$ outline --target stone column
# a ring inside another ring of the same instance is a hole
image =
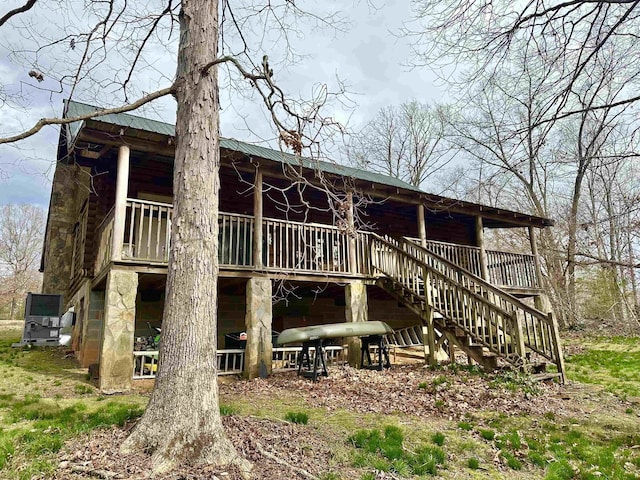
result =
[[[364,282],[360,281],[354,281],[345,286],[345,294],[346,306],[345,313],[347,322],[364,322],[368,320],[368,306],[366,286]],[[357,337],[348,337],[348,345],[349,365],[356,367],[360,367],[361,353],[361,340]]]
[[[270,279],[254,277],[248,280],[246,290],[246,306],[245,323],[247,338],[244,361],[244,376],[250,379],[260,376],[264,378],[270,374],[272,369],[272,285]]]
[[[100,355],[100,374],[99,387],[102,392],[109,393],[121,392],[130,389],[133,375],[133,356],[135,321],[135,310],[138,281],[138,273],[122,270],[111,270],[108,275],[105,296],[105,305],[103,331]]]

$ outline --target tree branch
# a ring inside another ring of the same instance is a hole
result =
[[[167,95],[173,94],[176,86],[172,85],[171,86],[154,92],[141,98],[135,102],[119,107],[108,109],[101,109],[87,114],[69,118],[42,118],[30,129],[16,135],[4,138],[0,138],[0,145],[19,141],[29,137],[37,133],[44,127],[48,125],[64,125],[107,115],[128,112],[136,109],[154,100]]]
[[[27,11],[31,9],[35,4],[37,0],[29,0],[22,6],[14,9],[8,12],[2,17],[0,19],[0,27],[10,19],[14,16]]]

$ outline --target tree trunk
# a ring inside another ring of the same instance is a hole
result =
[[[144,415],[122,447],[124,453],[140,447],[151,451],[154,472],[167,471],[184,461],[217,465],[237,464],[246,476],[251,465],[240,457],[224,434],[219,411],[216,363],[218,247],[219,167],[219,107],[216,66],[204,74],[201,67],[217,57],[218,29],[218,2],[205,0],[183,0],[180,18],[180,40],[176,81],[177,118],[176,127],[176,150],[174,170],[174,218],[171,234],[171,245],[158,372],[153,393]]]

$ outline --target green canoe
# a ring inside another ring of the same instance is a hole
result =
[[[310,326],[306,327],[294,328],[284,330],[278,337],[276,343],[280,345],[294,343],[299,343],[321,339],[325,339],[356,336],[383,335],[393,333],[393,329],[383,322],[379,321],[368,321],[366,322],[350,322]]]

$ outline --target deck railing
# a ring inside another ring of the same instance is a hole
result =
[[[145,261],[167,263],[169,256],[169,244],[173,209],[173,205],[141,200],[127,199],[126,205],[125,232],[122,254],[122,260],[132,259]]]
[[[111,261],[112,255],[112,245],[114,221],[114,208],[112,208],[99,226],[97,231],[98,247],[95,265],[95,273],[99,272]]]
[[[263,222],[262,268],[267,271],[278,272],[315,273],[330,275],[370,276],[374,273],[371,264],[371,238],[368,232],[357,232],[353,238],[337,226],[313,224],[266,218]],[[125,230],[120,262],[144,262],[166,264],[168,261],[173,205],[129,198],[126,204]],[[255,264],[253,257],[254,245],[254,217],[245,215],[220,212],[219,217],[219,261],[222,268],[252,268]],[[539,288],[533,256],[491,250],[487,250],[487,264],[490,282],[499,286],[510,287]],[[481,253],[478,247],[452,244],[429,240],[426,249],[481,277]],[[112,259],[112,243],[114,214],[112,209],[98,229],[98,251],[96,261],[96,272],[102,270]],[[413,242],[420,243],[419,239],[412,238]]]
[[[245,349],[217,349],[217,371],[218,375],[227,375],[239,374],[243,373]],[[143,351],[133,351],[134,363],[133,379],[152,379],[156,377],[158,365],[158,351]],[[296,369],[298,360],[302,347],[274,347],[272,368],[274,372],[287,371]],[[325,351],[327,364],[334,364],[344,359],[343,346],[326,346]],[[310,348],[310,355],[313,360],[315,353],[315,348]]]
[[[336,226],[305,223],[266,218],[263,222],[262,269],[274,271],[359,275],[370,273],[370,259],[368,234],[358,231],[353,239]],[[173,216],[173,205],[135,199],[127,199],[124,238],[120,262],[135,262],[168,263],[171,227]],[[219,217],[219,266],[238,268],[254,266],[253,252],[254,248],[254,217],[245,215],[220,212]],[[96,271],[101,270],[112,258],[113,210],[99,228],[99,248],[96,263]],[[354,242],[355,250],[354,255],[350,255],[350,242]]]
[[[492,250],[486,250],[488,279],[494,285],[505,287],[540,288],[540,282],[536,275],[535,260],[533,255],[515,253]],[[428,250],[467,270],[477,276],[482,276],[481,257],[481,248],[474,246],[460,245],[443,242],[428,240],[425,246]],[[419,238],[407,238],[415,243],[422,244]]]
[[[73,281],[87,274],[84,268],[85,248],[87,230],[88,212],[88,202],[85,202],[82,206],[80,210],[76,224],[74,225],[73,238],[73,247],[71,271],[71,280]]]
[[[536,274],[535,259],[533,255],[520,254],[514,253],[491,250],[487,250],[487,266],[489,273],[489,281],[495,285],[515,287],[534,288],[540,288],[540,282]]]

